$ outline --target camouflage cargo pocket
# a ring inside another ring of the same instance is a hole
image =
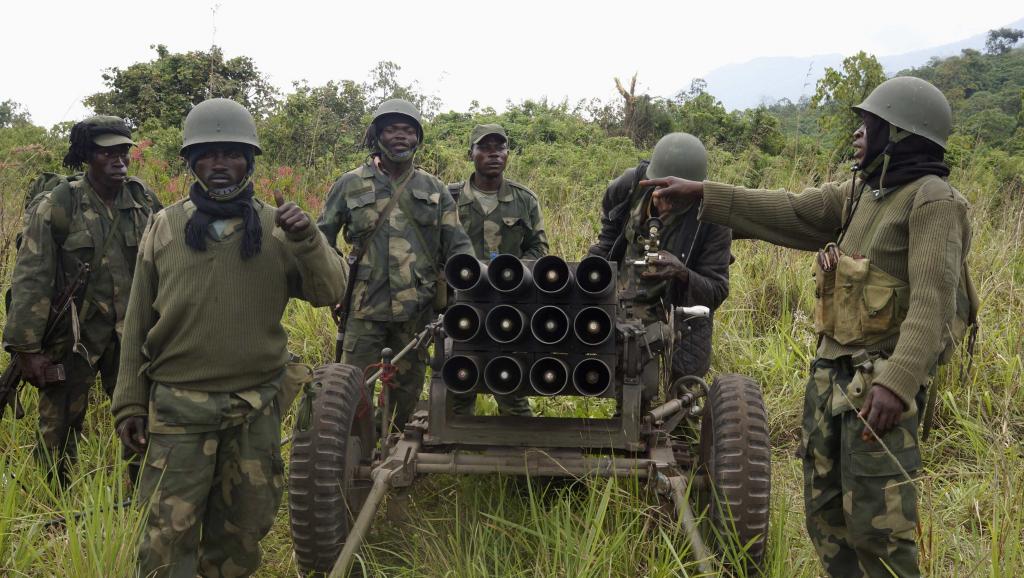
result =
[[[902,477],[904,473],[911,476],[921,467],[921,458],[916,435],[917,420],[916,413],[910,415],[906,412],[898,425],[882,436],[880,441],[865,441],[860,437],[866,426],[856,412],[849,412],[844,415],[844,445],[850,460],[850,471],[853,475],[861,477]]]

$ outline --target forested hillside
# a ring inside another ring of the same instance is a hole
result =
[[[849,176],[850,134],[857,121],[849,109],[886,78],[876,59],[865,52],[849,56],[840,69],[829,71],[806,101],[728,112],[699,79],[671,99],[637,93],[635,79],[608,79],[620,92],[615,101],[509,103],[503,111],[473,106],[467,111],[441,111],[438,97],[398,81],[399,65],[383,61],[362,79],[341,79],[317,87],[297,80],[287,92],[276,91],[247,56],[225,59],[219,48],[175,54],[160,46],[150,61],[105,72],[106,90],[85,99],[97,112],[124,116],[137,128],[130,170],[151,185],[166,204],[185,196],[191,180],[178,156],[182,120],[191,106],[211,96],[227,96],[248,105],[257,116],[264,153],[257,161],[256,192],[265,200],[277,189],[317,216],[331,182],[366,158],[360,144],[373,107],[388,97],[400,96],[418,103],[426,115],[426,139],[415,160],[426,170],[449,182],[468,177],[467,138],[475,123],[499,122],[508,130],[511,149],[508,176],[530,186],[540,197],[553,253],[578,259],[596,237],[600,199],[607,182],[644,158],[660,136],[669,131],[691,131],[707,144],[710,156],[709,178],[748,186],[796,189]],[[920,482],[922,564],[930,576],[1020,577],[1024,563],[1024,352],[1024,51],[998,33],[987,52],[971,51],[906,72],[936,83],[953,105],[955,126],[947,157],[953,183],[971,201],[974,236],[970,265],[982,299],[981,332],[972,369],[961,382],[962,357],[941,370],[934,383],[941,389],[936,429],[923,449],[925,463]],[[503,478],[460,479],[439,477],[416,489],[409,502],[414,522],[376,524],[365,553],[368,576],[699,576],[679,529],[654,524],[651,503],[630,482],[599,482],[539,495],[528,486]],[[761,382],[769,412],[773,452],[773,502],[768,576],[819,576],[822,572],[803,528],[801,463],[792,456],[798,441],[806,368],[813,355],[811,259],[805,254],[759,243],[735,242],[730,296],[716,318],[713,372],[740,372]],[[0,422],[0,576],[128,576],[133,566],[140,519],[137,510],[117,507],[128,495],[107,401],[98,393],[89,416],[73,487],[55,495],[33,465],[35,393],[25,388],[26,420]],[[59,171],[71,122],[47,128],[32,124],[29,108],[10,100],[0,103],[0,290],[8,285],[26,186],[39,171]],[[333,333],[327,312],[293,302],[286,317],[291,350],[314,365],[332,357]],[[269,538],[261,576],[296,576],[284,507]],[[599,414],[610,408],[585,401],[543,400],[533,406],[540,414]],[[65,529],[54,530],[43,523],[59,515],[69,517]]]

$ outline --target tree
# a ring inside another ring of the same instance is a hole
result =
[[[311,87],[305,81],[293,83],[294,92],[288,95],[275,111],[261,124],[260,129],[265,149],[273,155],[273,161],[280,164],[312,166],[322,160],[336,165],[348,155],[359,152],[365,128],[363,117],[367,111],[367,98],[361,86],[348,79],[338,82],[331,81],[322,86]]]
[[[102,77],[109,90],[91,95],[83,101],[98,113],[120,116],[136,127],[149,120],[157,120],[161,126],[179,126],[193,106],[209,98],[220,97],[232,99],[242,104],[257,118],[262,118],[274,106],[276,91],[248,57],[240,56],[225,61],[221,48],[214,46],[208,51],[193,51],[186,53],[170,53],[165,45],[150,46],[158,53],[153,61],[136,63],[122,69],[116,67],[108,69]]]
[[[987,54],[992,55],[1004,54],[1010,51],[1021,38],[1024,38],[1024,31],[1006,27],[994,29],[988,32],[985,44],[985,49]]]
[[[393,98],[399,98],[407,100],[417,106],[424,118],[431,119],[440,109],[441,103],[439,98],[433,95],[428,95],[421,92],[417,81],[405,86],[398,81],[398,73],[402,70],[399,65],[391,61],[380,61],[370,72],[370,80],[361,86],[371,110],[386,100]]]
[[[18,126],[26,125],[31,123],[31,119],[29,114],[20,103],[10,99],[0,102],[0,128],[8,128]]]
[[[875,57],[861,51],[842,60],[842,71],[827,67],[822,78],[817,81],[816,91],[811,100],[811,108],[822,108],[822,115],[819,119],[819,124],[832,141],[834,147],[845,147],[850,137],[861,121],[850,109],[864,100],[874,88],[886,80],[883,68]]]
[[[672,130],[672,124],[671,115],[666,103],[647,94],[636,94],[636,85],[637,77],[635,73],[631,79],[628,92],[618,78],[614,78],[615,85],[623,100],[622,134],[630,138],[638,148],[649,148],[662,136]]]

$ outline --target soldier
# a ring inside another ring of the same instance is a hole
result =
[[[707,173],[707,152],[698,138],[686,133],[671,133],[661,138],[656,145],[650,162],[641,162],[637,167],[628,169],[609,185],[602,202],[602,227],[598,241],[588,252],[620,263],[619,289],[643,290],[637,301],[649,304],[638,313],[651,322],[665,317],[665,306],[685,306],[704,305],[715,311],[724,301],[729,293],[729,267],[731,260],[731,231],[726,227],[698,221],[699,202],[668,202],[652,197],[654,187],[642,185],[641,180],[671,176],[703,180]],[[671,372],[673,380],[686,375],[704,376],[710,367],[712,319],[692,319],[680,324],[680,336],[673,351]],[[660,220],[658,259],[652,262],[654,269],[641,272],[638,285],[630,286],[636,279],[628,264],[645,258],[646,224],[652,216]],[[644,398],[653,398],[657,391],[648,389]],[[657,386],[657,380],[652,378],[647,384]]]
[[[455,204],[446,187],[435,177],[415,167],[412,162],[423,137],[420,113],[412,103],[399,99],[390,99],[377,107],[363,143],[372,151],[364,164],[340,177],[332,187],[318,225],[331,243],[336,244],[339,231],[353,248],[349,258],[352,286],[346,303],[341,304],[348,315],[344,327],[342,362],[363,368],[379,360],[383,346],[399,351],[444,307],[447,292],[441,273],[446,259],[455,254],[472,254],[472,245],[459,224]],[[422,390],[426,365],[423,356],[406,356],[397,365],[396,388],[393,392],[393,425],[400,429],[408,421]]]
[[[500,254],[508,254],[527,259],[536,259],[548,254],[548,245],[537,196],[525,186],[503,177],[508,157],[508,140],[504,129],[498,124],[476,125],[472,132],[469,144],[469,158],[473,161],[475,170],[466,181],[449,184],[448,188],[457,203],[460,223],[470,239],[478,259],[489,260]],[[532,412],[525,396],[511,395],[497,395],[496,400],[501,415],[531,416]],[[454,412],[461,415],[473,415],[475,407],[476,394],[462,394],[454,396]]]
[[[286,331],[280,322],[289,298],[301,298],[319,307],[337,303],[346,284],[342,260],[301,209],[275,192],[276,210],[255,198],[251,179],[260,146],[253,117],[243,106],[226,99],[211,99],[198,104],[185,119],[181,152],[196,179],[187,198],[170,206],[153,219],[143,238],[125,326],[125,349],[112,405],[119,437],[133,451],[146,454],[139,495],[148,502],[148,516],[139,547],[139,576],[249,576],[260,564],[259,540],[270,530],[282,496],[284,467],[280,454],[281,415],[288,409],[299,384],[310,379],[309,367],[289,363]]]
[[[68,469],[77,459],[77,438],[81,435],[90,389],[98,373],[107,396],[112,394],[117,377],[123,325],[139,241],[151,215],[162,207],[154,194],[139,180],[127,175],[132,142],[130,129],[121,118],[96,115],[74,125],[69,135],[70,145],[62,165],[75,171],[85,165],[85,171],[63,180],[42,196],[29,214],[13,272],[11,298],[2,344],[7,351],[19,354],[17,359],[23,378],[39,389],[39,430],[36,453],[47,472],[48,479],[64,486],[68,480]],[[72,283],[85,264],[90,270],[74,301],[74,315],[65,314],[55,339],[43,344],[43,337],[54,298]],[[65,378],[62,383],[48,382],[45,375],[54,364],[62,364]]]
[[[830,183],[795,194],[782,191],[750,190],[730,185],[669,178],[642,182],[657,187],[656,199],[704,199],[700,219],[733,227],[737,234],[803,250],[821,249],[814,267],[817,284],[815,322],[820,341],[806,389],[801,454],[804,464],[806,522],[808,531],[827,572],[834,577],[920,576],[916,543],[917,497],[913,479],[922,464],[916,435],[928,377],[953,346],[976,306],[964,268],[971,238],[965,198],[946,180],[950,170],[942,160],[952,121],[950,106],[941,92],[925,80],[901,76],[882,83],[855,110],[864,122],[854,133],[855,177],[842,183]]]

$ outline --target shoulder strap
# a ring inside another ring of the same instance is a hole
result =
[[[71,217],[74,211],[73,185],[69,182],[65,181],[58,184],[50,193],[51,207],[51,233],[58,246],[62,248],[66,240],[69,233]]]
[[[357,241],[349,258],[350,264],[358,263],[365,254],[369,244],[368,241],[377,233],[384,222],[385,222],[405,190],[407,184],[411,181],[416,169],[412,167],[407,176],[399,183],[394,188],[388,203],[379,215],[372,229],[362,238]]]

